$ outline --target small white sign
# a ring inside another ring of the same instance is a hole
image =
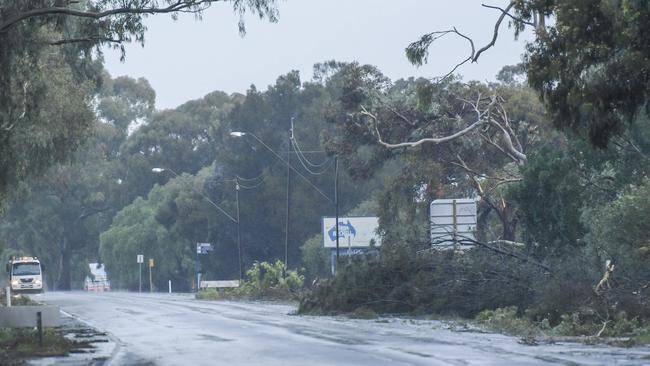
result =
[[[381,246],[381,238],[376,232],[379,225],[377,217],[339,217],[339,248],[345,248],[349,246],[353,248],[369,247],[373,240],[375,246]],[[322,221],[323,237],[323,246],[326,248],[336,248],[336,221],[334,217],[323,217]]]
[[[210,288],[234,288],[239,287],[241,281],[237,280],[222,280],[220,281],[200,281],[200,287],[201,289]]]
[[[143,263],[144,261],[144,256],[142,254],[138,254],[137,257],[137,263]]]

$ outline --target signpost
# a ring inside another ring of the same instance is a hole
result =
[[[430,206],[431,239],[431,243],[434,248],[441,250],[453,249],[454,250],[462,250],[470,248],[472,245],[463,244],[463,240],[468,241],[475,240],[475,234],[477,222],[477,205],[475,199],[439,199],[433,201]]]
[[[377,230],[379,225],[377,217],[338,217],[338,223],[335,217],[322,217],[323,248],[332,248],[332,261],[331,266],[333,275],[335,273],[337,261],[338,253],[348,256],[348,262],[351,262],[352,255],[356,255],[364,253],[369,247],[381,245],[381,236],[378,235]],[[347,254],[339,249],[338,243],[341,238],[347,242]]]
[[[196,243],[196,263],[195,267],[196,271],[196,287],[197,293],[200,289],[201,277],[201,267],[199,257],[200,254],[206,254],[214,250],[214,246],[210,243]]]
[[[138,254],[137,257],[137,262],[139,266],[139,293],[141,293],[142,287],[142,264],[144,261],[144,257],[142,254]]]
[[[150,292],[153,292],[153,288],[152,273],[152,269],[154,266],[154,260],[153,258],[149,258],[149,263],[148,261],[149,269],[149,278],[150,288]]]

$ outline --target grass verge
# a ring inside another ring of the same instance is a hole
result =
[[[76,349],[89,347],[90,345],[78,342],[74,342],[66,338],[61,331],[53,329],[48,329],[44,330],[42,345],[39,345],[38,334],[36,330],[31,329],[20,329],[0,328],[0,364],[10,366],[19,365],[23,365],[28,359],[38,357],[64,356]]]

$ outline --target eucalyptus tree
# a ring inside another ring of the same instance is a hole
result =
[[[93,122],[91,104],[101,78],[101,46],[108,46],[121,51],[124,59],[124,44],[133,41],[143,44],[146,28],[144,21],[146,17],[155,14],[169,14],[174,18],[180,13],[192,13],[199,16],[214,3],[228,3],[240,18],[239,29],[244,32],[243,14],[249,12],[272,21],[277,20],[277,11],[274,0],[234,0],[230,1],[208,0],[89,0],[83,1],[61,0],[39,0],[35,1],[3,0],[0,5],[0,203],[2,203],[9,187],[24,179],[41,173],[52,164],[69,159],[76,148],[81,145]]]
[[[650,42],[649,33],[650,5],[647,1],[624,0],[573,1],[569,0],[539,1],[535,0],[512,0],[505,8],[483,4],[482,6],[494,9],[496,19],[491,40],[482,47],[458,28],[434,31],[426,34],[406,48],[407,57],[415,64],[421,65],[427,60],[429,49],[438,38],[455,36],[461,42],[467,44],[467,54],[460,57],[458,65],[442,78],[448,77],[465,63],[479,62],[480,56],[496,44],[502,24],[506,19],[517,37],[526,27],[533,28],[535,40],[528,45],[524,58],[530,86],[540,93],[557,127],[571,129],[601,148],[606,146],[611,137],[623,134],[640,115],[648,116],[648,105],[650,78],[649,69]],[[553,21],[546,22],[547,17]]]
[[[202,194],[204,180],[209,176],[211,169],[206,167],[195,175],[183,174],[170,180],[163,186],[155,185],[146,197],[139,197],[120,211],[115,217],[110,227],[100,235],[100,246],[99,253],[106,264],[109,275],[118,289],[138,289],[138,268],[135,262],[136,255],[141,254],[155,261],[154,282],[156,288],[164,288],[169,280],[173,281],[173,286],[179,290],[190,290],[195,284],[194,280],[196,252],[196,242],[214,242],[216,249],[209,261],[212,265],[206,265],[209,277],[229,278],[231,272],[237,271],[236,246],[224,245],[213,237],[214,233],[221,233],[225,230],[232,231]],[[234,209],[226,204],[225,209]]]
[[[383,224],[397,234],[394,239],[410,238],[415,242],[426,242],[426,203],[437,197],[480,197],[479,218],[482,238],[513,244],[517,235],[517,205],[507,198],[506,187],[521,180],[520,169],[539,146],[541,141],[560,144],[563,140],[550,129],[543,108],[532,91],[518,84],[499,84],[487,85],[476,82],[465,84],[449,79],[436,83],[425,79],[411,79],[392,82],[371,66],[349,64],[340,68],[339,72],[331,77],[329,83],[342,91],[329,119],[341,130],[330,143],[333,150],[345,151],[343,160],[348,169],[370,176],[388,161],[398,161],[401,165],[401,174],[397,174],[387,186],[382,207]],[[401,231],[404,227],[421,228],[410,236]],[[491,232],[490,220],[497,220],[500,232]]]
[[[176,172],[195,174],[202,168],[210,165],[215,160],[217,152],[217,141],[213,136],[213,131],[220,129],[226,115],[233,106],[233,98],[238,99],[237,95],[230,96],[223,92],[215,91],[197,100],[189,101],[177,108],[155,112],[144,118],[142,123],[127,137],[120,147],[118,168],[125,190],[124,200],[127,204],[137,197],[145,197],[155,183],[163,184],[174,176],[169,174],[153,174],[151,168],[166,168]]]
[[[33,178],[21,184],[24,192],[19,198],[11,199],[7,214],[3,217],[0,232],[3,241],[8,242],[8,247],[23,254],[39,256],[45,262],[49,285],[59,289],[70,289],[75,281],[78,286],[87,270],[85,263],[98,261],[98,234],[107,227],[115,210],[112,204],[115,200],[112,196],[119,191],[119,180],[112,174],[111,163],[106,158],[107,154],[102,139],[101,123],[95,122],[98,133],[90,136],[86,142],[74,155],[71,162],[55,164],[44,172],[39,178]]]

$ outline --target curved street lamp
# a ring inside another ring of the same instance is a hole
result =
[[[231,131],[229,136],[238,138],[243,136],[250,135],[268,150],[278,159],[287,165],[287,219],[285,233],[285,263],[284,268],[286,271],[288,258],[288,238],[289,216],[289,168],[297,174],[318,192],[321,196],[325,197],[328,201],[332,202],[332,200],[302,174],[290,165],[291,141],[293,138],[293,118],[290,133],[290,140],[288,158],[286,161],[276,152],[253,133],[238,131]],[[336,238],[336,258],[337,264],[339,257],[339,221],[338,192],[338,157],[335,157],[335,190],[334,194]]]
[[[190,188],[217,209],[223,214],[231,221],[237,225],[237,242],[238,252],[239,272],[239,276],[240,282],[243,278],[242,255],[241,239],[240,230],[240,220],[239,197],[239,190],[240,186],[237,177],[236,180],[236,218],[234,218],[223,209],[204,194],[193,187]],[[154,173],[159,174],[168,171],[178,177],[180,176],[176,172],[169,168],[153,168],[150,170]],[[199,285],[197,282],[197,290]]]

